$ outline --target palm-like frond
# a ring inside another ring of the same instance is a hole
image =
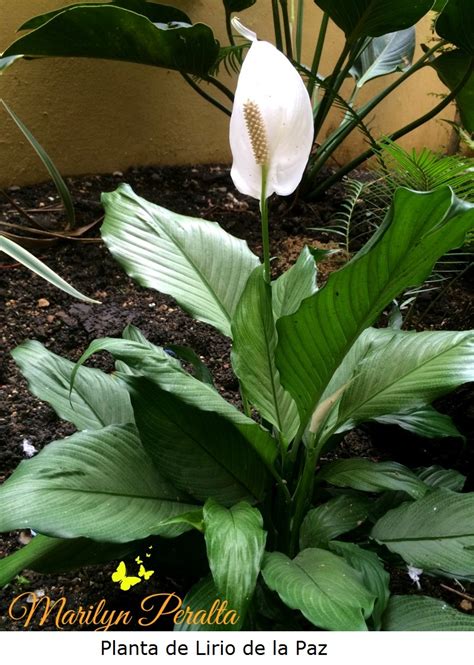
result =
[[[332,218],[327,227],[316,227],[312,230],[321,231],[336,236],[338,240],[349,255],[350,249],[350,244],[356,230],[360,230],[360,226],[366,222],[366,219],[359,219],[357,212],[357,208],[363,198],[363,194],[366,184],[356,180],[349,180],[345,180],[346,196],[341,208]]]
[[[460,156],[445,156],[439,155],[426,148],[417,153],[414,149],[409,153],[394,142],[387,142],[378,153],[380,166],[375,172],[384,179],[384,185],[392,194],[399,185],[422,191],[429,191],[448,184],[458,197],[470,201],[474,201],[474,159]]]
[[[373,221],[378,225],[382,220],[397,188],[402,186],[421,191],[429,191],[444,186],[450,186],[458,197],[470,202],[474,202],[474,159],[460,156],[447,156],[439,155],[425,148],[419,152],[414,150],[409,152],[392,142],[388,142],[378,152],[379,166],[375,171],[377,178],[365,188],[364,202]],[[417,298],[423,293],[443,290],[469,269],[472,264],[474,249],[474,235],[470,234],[464,248],[449,253],[439,260],[430,276],[423,285],[404,294],[400,305],[401,309],[412,308]]]
[[[221,66],[223,66],[228,75],[237,74],[240,72],[246,49],[247,51],[250,46],[250,42],[242,42],[244,43],[233,45],[221,46],[218,56],[214,64],[212,70],[208,73],[212,76],[218,76]]]

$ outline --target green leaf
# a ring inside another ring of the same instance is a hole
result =
[[[474,56],[474,14],[471,0],[450,0],[436,21],[436,31],[442,38],[450,42],[472,56]]]
[[[451,249],[462,245],[467,232],[474,227],[474,205],[458,201],[449,188],[444,188],[428,193],[418,193],[401,188],[395,194],[394,201],[384,222],[363,249],[343,268],[330,276],[325,286],[314,295],[306,299],[295,314],[280,319],[277,323],[278,338],[277,363],[283,385],[292,395],[298,406],[302,422],[308,421],[336,370],[358,337],[396,296],[409,287],[423,283],[431,271],[437,259]]]
[[[220,396],[216,390],[207,384],[203,383],[183,370],[179,362],[170,356],[162,349],[146,341],[142,344],[138,342],[109,338],[93,341],[77,364],[77,368],[95,352],[106,350],[131,367],[139,374],[149,377],[160,389],[170,393],[180,402],[186,405],[203,412],[202,418],[222,418],[229,421],[238,432],[270,468],[277,454],[275,441],[268,432],[252,419],[246,416]]]
[[[26,267],[33,272],[52,284],[56,287],[64,291],[69,295],[83,301],[91,303],[100,304],[99,301],[90,298],[81,293],[70,285],[40,260],[21,246],[0,234],[0,252],[3,252]]]
[[[295,313],[298,309],[304,299],[314,294],[317,290],[317,277],[316,260],[309,248],[305,247],[302,251],[296,263],[292,266],[276,280],[272,284],[272,302],[274,317],[276,321],[281,317]]]
[[[50,537],[38,534],[25,546],[0,560],[0,589],[25,569],[30,569],[41,573],[62,572],[88,565],[103,563],[124,557],[138,547],[136,542],[116,544],[106,543],[99,543],[95,541],[83,538],[63,539]]]
[[[224,607],[225,600],[219,595],[212,577],[208,576],[196,584],[192,588],[185,597],[181,608],[185,613],[188,608],[198,619],[200,613],[206,612],[209,616],[213,608]],[[187,631],[220,631],[239,630],[240,626],[238,614],[229,605],[223,614],[222,623],[201,623],[198,621],[195,623],[188,623],[185,619],[185,615],[180,623],[175,624],[174,631],[182,632]]]
[[[372,39],[353,64],[349,72],[357,82],[358,89],[372,79],[399,71],[406,71],[412,64],[416,43],[415,29],[411,27],[407,29],[389,33]]]
[[[13,474],[0,488],[0,531],[9,531],[20,528],[30,528],[41,533],[62,538],[84,537],[111,542],[124,542],[144,538],[151,534],[173,537],[186,530],[184,525],[160,527],[160,522],[174,515],[192,510],[195,506],[189,498],[182,495],[155,469],[140,443],[134,427],[113,425],[100,430],[79,433],[48,445],[34,458],[21,462]]]
[[[302,551],[292,560],[282,553],[274,552],[265,555],[262,573],[267,586],[278,593],[283,602],[291,608],[300,610],[309,621],[319,628],[329,630],[367,630],[365,619],[370,616],[374,605],[374,597],[362,584],[361,575],[342,558],[325,550],[315,548]]]
[[[379,557],[373,552],[368,551],[352,543],[332,541],[329,545],[330,550],[344,558],[350,566],[361,573],[364,586],[375,596],[375,601],[373,613],[371,618],[374,623],[375,630],[380,630],[383,615],[390,597],[390,588],[389,590],[390,577],[389,573],[385,570]]]
[[[255,4],[256,0],[223,0],[224,6],[228,14],[242,11],[250,7]]]
[[[275,364],[275,352],[277,340],[272,308],[271,287],[265,281],[263,275],[263,266],[258,266],[250,276],[234,315],[232,326],[233,347],[231,356],[233,368],[243,387],[244,394],[257,409],[264,419],[272,423],[283,436],[287,443],[293,439],[299,427],[299,420],[296,406],[292,398],[281,386],[278,371]]]
[[[462,494],[445,489],[437,489],[415,502],[405,503],[383,516],[374,526],[371,536],[392,551],[400,555],[409,565],[453,578],[474,580],[474,493]]]
[[[416,470],[417,476],[426,484],[434,488],[445,488],[457,492],[462,492],[467,477],[452,469],[445,469],[436,465],[425,468]]]
[[[193,369],[194,376],[199,380],[213,387],[215,386],[211,372],[205,364],[192,348],[180,345],[168,344],[166,347],[166,352],[174,354],[178,359],[191,365]]]
[[[109,3],[104,2],[90,3],[75,3],[40,15],[32,18],[25,22],[18,30],[31,30],[39,27],[46,23],[58,14],[76,7],[101,7],[113,6],[127,9],[136,13],[147,17],[154,23],[165,23],[176,22],[191,23],[191,21],[185,13],[171,6],[158,4],[144,0],[113,0]]]
[[[102,227],[102,236],[109,249],[130,276],[141,284],[172,296],[197,319],[209,323],[226,335],[231,336],[231,321],[248,278],[260,261],[249,249],[246,242],[237,239],[224,231],[218,224],[204,220],[182,216],[150,203],[139,197],[127,185],[123,185],[114,192],[102,196],[106,212],[105,221]]]
[[[389,340],[383,331],[381,344],[377,339],[377,330],[372,330],[371,335],[376,349],[364,358],[355,369],[356,374],[341,397],[338,413],[338,423],[344,423],[344,429],[354,426],[358,423],[390,414],[397,414],[424,407],[434,400],[466,382],[474,380],[474,332],[395,332]]]
[[[17,56],[12,56],[1,58],[0,59],[0,75],[8,68],[17,60],[22,58],[22,55],[15,55]]]
[[[380,492],[386,490],[397,490],[405,492],[414,498],[422,498],[429,489],[411,470],[395,462],[374,462],[364,459],[355,458],[339,460],[324,465],[317,478],[336,486],[345,487],[367,492]]]
[[[267,472],[254,450],[236,426],[221,414],[203,410],[186,402],[178,395],[161,388],[156,382],[144,377],[127,375],[122,377],[129,389],[136,422],[143,444],[148,454],[160,470],[177,488],[201,501],[211,497],[227,506],[246,499],[253,503],[262,499],[267,481]],[[197,384],[205,388],[205,384],[195,380]]]
[[[449,416],[440,413],[430,406],[426,406],[403,413],[385,415],[375,418],[376,421],[385,424],[393,424],[398,425],[403,428],[420,436],[431,438],[451,437],[465,439],[465,438],[459,431]]]
[[[59,171],[45,150],[18,116],[9,107],[4,100],[0,100],[5,109],[37,154],[46,168],[55,185],[56,189],[65,209],[68,229],[74,227],[75,221],[75,212],[74,205],[71,194],[66,184]]]
[[[445,52],[429,63],[437,73],[442,82],[452,91],[460,84],[469,68],[473,69],[472,56],[459,50],[454,50]],[[466,130],[472,134],[474,131],[474,71],[456,97],[456,101],[460,112],[462,122]]]
[[[12,350],[13,358],[28,382],[29,388],[34,395],[52,406],[60,418],[73,423],[80,430],[101,429],[106,425],[133,423],[134,417],[128,392],[115,376],[109,375],[98,369],[82,367],[77,371],[72,392],[70,386],[75,364],[51,352],[38,342],[29,340]]]
[[[166,68],[205,77],[219,55],[219,44],[208,26],[198,23],[194,25],[182,24],[155,23],[145,16],[111,4],[90,6],[86,4],[62,11],[35,30],[17,40],[3,53],[3,57],[21,54],[28,57],[82,57],[118,60]]]
[[[340,495],[317,507],[308,512],[302,524],[300,534],[300,549],[312,547],[326,547],[328,542],[339,536],[356,528],[366,520],[370,504],[370,499],[364,496]]]
[[[315,0],[316,4],[345,32],[346,38],[350,41],[363,37],[376,37],[391,32],[408,28],[418,22],[431,8],[433,0],[381,0]]]
[[[253,595],[260,569],[265,547],[266,533],[263,529],[263,520],[259,511],[245,503],[239,503],[228,510],[212,500],[208,500],[204,507],[204,517],[205,535],[209,564],[216,587],[220,594],[228,603],[229,607],[237,611],[242,621]]]
[[[425,596],[411,596],[396,595],[391,597],[386,611],[383,618],[383,631],[474,631],[474,617],[460,612],[454,609],[441,600]]]

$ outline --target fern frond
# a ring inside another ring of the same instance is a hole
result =
[[[328,226],[323,228],[319,227],[314,228],[313,230],[321,231],[335,235],[342,239],[343,247],[348,254],[350,250],[351,233],[351,229],[355,216],[356,205],[360,202],[363,191],[366,185],[359,181],[349,179],[345,181],[346,191],[346,197],[339,211],[333,215]]]
[[[219,53],[215,63],[209,73],[212,76],[217,76],[222,65],[229,76],[230,75],[239,73],[244,58],[245,52],[250,46],[250,42],[244,42],[239,44],[220,47]]]
[[[393,193],[397,187],[403,186],[422,191],[429,191],[444,186],[449,185],[458,197],[468,201],[474,202],[474,159],[461,156],[445,156],[437,154],[426,148],[419,152],[415,151],[408,152],[395,143],[384,141],[383,148],[377,152],[382,165],[376,170],[376,174],[383,179],[386,186]]]

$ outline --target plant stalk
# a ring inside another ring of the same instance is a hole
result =
[[[311,68],[311,75],[308,81],[307,89],[310,97],[311,98],[314,92],[315,85],[320,65],[321,58],[326,36],[329,20],[329,15],[325,12],[323,15],[316,47]]]
[[[291,61],[293,58],[292,37],[291,32],[291,25],[288,10],[288,4],[287,0],[280,0],[281,11],[282,15],[284,32],[285,37],[286,53],[287,56]]]
[[[283,51],[283,42],[281,26],[278,4],[278,0],[272,0],[272,11],[274,28],[275,36],[275,45],[278,50]]]
[[[229,41],[229,43],[233,46],[235,46],[235,42],[234,37],[232,31],[231,16],[231,12],[230,12],[226,10],[225,14],[225,18],[226,30]]]
[[[294,508],[290,528],[291,533],[290,540],[290,557],[294,556],[298,550],[300,528],[307,508],[310,504],[313,491],[314,483],[315,468],[317,462],[316,447],[307,447],[303,471],[294,496]]]
[[[304,0],[298,0],[297,12],[296,31],[295,39],[296,59],[299,63],[301,61],[302,51],[303,26],[304,16]]]
[[[186,82],[202,97],[208,102],[224,113],[230,117],[231,115],[231,111],[213,97],[204,91],[187,73],[181,72],[181,74]]]

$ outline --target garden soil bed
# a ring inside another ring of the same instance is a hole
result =
[[[210,368],[220,393],[237,404],[237,383],[231,372],[228,341],[207,325],[193,321],[169,298],[135,285],[116,264],[98,238],[98,224],[81,239],[36,245],[35,253],[76,288],[103,303],[99,306],[78,302],[0,254],[0,350],[0,483],[6,479],[25,456],[24,443],[40,449],[50,441],[72,434],[74,427],[59,420],[52,408],[33,397],[8,353],[25,339],[37,339],[54,352],[75,361],[94,338],[120,336],[124,327],[130,323],[140,328],[151,341],[159,345],[176,344],[191,346]],[[82,177],[69,181],[75,202],[79,227],[101,220],[100,192],[113,190],[122,182],[128,182],[139,195],[177,212],[217,221],[229,232],[247,240],[252,250],[260,254],[259,214],[256,203],[236,193],[226,167],[206,167],[134,169],[123,175]],[[467,476],[467,489],[474,491],[473,405],[471,388],[465,386],[438,403],[439,410],[450,414],[468,440],[466,446],[458,439],[425,440],[393,427],[372,426],[353,432],[345,438],[336,453],[340,458],[361,455],[377,460],[392,459],[413,467],[437,464],[459,470]],[[89,567],[69,574],[42,575],[28,571],[0,593],[0,629],[13,630],[19,627],[7,617],[8,604],[15,595],[29,590],[55,598],[66,596],[71,607],[88,606],[106,598],[109,607],[129,609],[148,593],[181,591],[187,570],[167,578],[160,568],[159,551],[153,564],[158,574],[140,587],[140,593],[123,592],[110,580],[114,565]],[[333,189],[321,202],[310,205],[296,204],[291,210],[286,202],[274,202],[271,215],[271,240],[275,275],[295,261],[304,244],[335,248],[334,236],[311,228],[327,226],[345,194],[341,185]],[[472,283],[468,274],[444,293],[427,315],[422,317],[434,294],[427,294],[415,309],[411,322],[416,329],[463,330],[472,327]],[[12,202],[29,211],[30,216],[45,227],[55,228],[62,217],[55,189],[49,184],[7,191],[11,200],[0,200],[0,216],[9,223],[24,224],[25,219]],[[473,613],[474,585],[457,586],[455,582],[422,577],[420,592],[404,570],[394,570],[393,590],[398,593],[422,593],[442,598],[460,610]],[[29,531],[0,536],[0,556],[5,556],[30,537]],[[344,263],[346,256],[334,253],[321,267],[321,280]],[[109,370],[113,367],[109,356],[99,354],[90,364]],[[162,622],[153,629],[170,627]]]

